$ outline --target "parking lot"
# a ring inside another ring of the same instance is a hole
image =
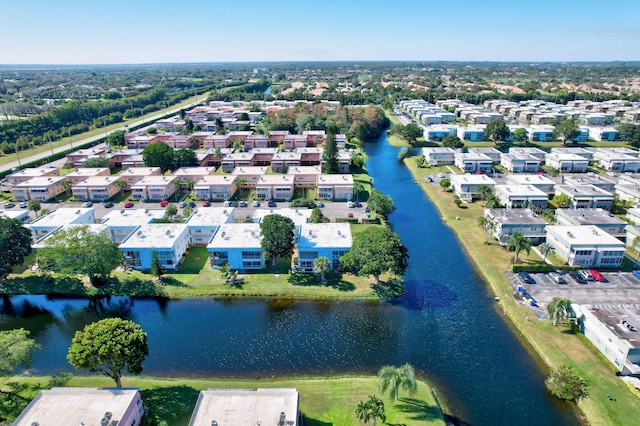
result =
[[[546,312],[546,306],[553,297],[565,297],[578,304],[619,304],[640,303],[640,279],[629,272],[602,272],[608,282],[589,281],[583,284],[577,282],[568,274],[562,274],[566,284],[559,284],[554,281],[549,274],[539,273],[529,273],[534,283],[526,284],[515,272],[505,272],[515,294],[517,290],[517,286],[521,285],[535,300],[541,309],[532,308],[538,317],[543,317]]]

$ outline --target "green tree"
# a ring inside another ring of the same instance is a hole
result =
[[[570,197],[566,194],[558,194],[553,197],[553,200],[559,208],[565,208],[569,207],[571,201]]]
[[[515,141],[522,142],[526,142],[529,138],[528,131],[524,128],[518,128],[514,130],[513,134],[513,138]]]
[[[627,123],[617,125],[617,129],[620,135],[621,140],[627,143],[636,148],[640,147],[640,125],[633,124]]]
[[[366,401],[360,401],[354,412],[359,421],[368,424],[370,420],[373,420],[373,425],[375,426],[377,418],[384,422],[386,421],[386,416],[384,407],[384,403],[381,399],[374,395],[369,395]]]
[[[37,212],[41,210],[41,205],[39,201],[34,199],[32,199],[27,202],[27,209],[34,212],[34,217],[37,217]]]
[[[549,376],[545,381],[546,388],[555,396],[563,400],[577,401],[588,396],[589,395],[587,382],[576,374],[574,370],[568,366],[564,366],[552,369]]]
[[[14,329],[12,330],[0,331],[0,377],[5,377],[13,374],[14,370],[19,366],[26,369],[30,367],[32,351],[40,349],[40,345],[29,337],[29,331],[22,329]]]
[[[261,244],[262,250],[272,258],[272,263],[275,267],[276,258],[290,257],[293,253],[295,233],[294,232],[294,222],[289,218],[281,215],[271,214],[264,217],[260,225],[261,233],[263,237]]]
[[[120,195],[122,195],[126,189],[127,187],[127,181],[120,179],[119,179],[114,182],[114,186],[119,190]]]
[[[323,151],[323,172],[329,174],[333,174],[338,172],[339,165],[338,156],[338,150],[336,142],[336,128],[332,123],[328,123],[326,127],[326,140]]]
[[[66,229],[59,230],[46,240],[43,248],[38,251],[39,261],[53,271],[68,275],[79,274],[87,275],[95,286],[105,283],[112,271],[117,267],[123,264],[123,256],[106,232],[96,233],[91,231],[88,226],[79,226]]]
[[[170,219],[168,220],[173,221],[173,217],[178,213],[178,210],[175,204],[171,203],[169,203],[165,208],[165,215]]]
[[[85,160],[81,165],[85,168],[110,168],[111,166],[111,161],[109,158],[101,157],[92,157]]]
[[[439,183],[440,187],[442,187],[445,192],[448,191],[451,186],[451,180],[448,178],[442,178]]]
[[[185,220],[191,216],[193,212],[193,208],[191,206],[187,205],[183,208],[182,213],[182,215]]]
[[[548,255],[554,253],[555,251],[555,247],[549,243],[540,243],[539,250],[540,252],[543,256],[543,262],[546,262],[546,259]]]
[[[163,173],[171,169],[174,163],[174,150],[163,142],[154,142],[143,149],[143,160],[146,167],[159,167]]]
[[[186,183],[186,185],[189,191],[193,191],[196,183],[197,182],[193,179],[188,179]]]
[[[360,192],[364,191],[364,187],[362,183],[358,182],[354,182],[353,193],[354,198],[357,202],[358,201],[361,199],[359,198]]]
[[[495,120],[486,125],[485,132],[485,137],[491,140],[495,143],[504,142],[509,138],[510,132],[509,128],[504,121],[500,120]]]
[[[150,271],[151,275],[158,279],[160,279],[164,273],[164,270],[161,264],[161,262],[157,253],[155,249],[152,249],[151,254],[151,264]]]
[[[485,207],[490,209],[502,207],[499,199],[496,195],[492,194],[486,199],[485,203]]]
[[[394,128],[394,132],[407,141],[407,142],[412,143],[417,141],[417,139],[423,136],[423,130],[418,124],[414,123],[410,123],[406,125],[398,125]]]
[[[88,325],[81,331],[76,332],[67,356],[68,361],[77,369],[87,369],[92,372],[98,372],[114,380],[118,388],[122,387],[121,378],[125,371],[132,374],[139,374],[143,371],[142,363],[148,354],[147,335],[138,324],[131,321],[118,318],[106,318]]]
[[[60,182],[61,185],[67,194],[70,193],[71,190],[74,182],[69,179],[62,179]]]
[[[311,209],[316,208],[316,204],[313,200],[304,198],[300,198],[293,200],[289,205],[290,208],[307,208]]]
[[[519,232],[515,232],[511,234],[507,240],[507,250],[515,252],[514,263],[517,263],[520,251],[524,250],[529,254],[531,249],[530,240],[523,233]]]
[[[0,218],[0,247],[3,247],[0,251],[0,285],[12,271],[14,266],[21,265],[25,259],[31,252],[31,231],[23,226],[22,222],[14,219],[6,218]]]
[[[400,276],[404,275],[407,267],[409,257],[407,248],[403,245],[399,236],[386,227],[371,227],[360,233],[355,236],[351,249],[339,259],[343,268],[347,270],[353,270],[358,275],[373,275],[376,284],[380,284],[380,275],[387,272]]]
[[[331,262],[326,256],[320,256],[315,259],[313,264],[315,272],[320,275],[320,283],[326,283],[325,274],[331,271]]]
[[[575,315],[575,314],[572,308],[570,299],[562,297],[555,297],[547,304],[547,312],[549,316],[552,321],[554,327],[557,326],[558,322],[561,321],[565,322]]]
[[[313,209],[309,219],[309,223],[326,223],[330,222],[330,219],[323,214],[321,209],[317,207]]]
[[[476,192],[480,193],[480,199],[484,201],[494,194],[492,186],[486,184],[482,184],[477,187]]]
[[[381,192],[374,189],[370,193],[367,206],[371,211],[376,213],[385,218],[396,210],[393,198],[390,196],[386,195]]]
[[[356,408],[354,412],[359,422],[363,423],[368,424],[371,418],[370,408],[368,402],[362,401],[360,401]]]
[[[425,157],[421,155],[422,156],[419,156],[415,159],[417,167],[420,168],[421,168],[425,167],[425,163],[426,161]]]
[[[408,363],[406,363],[399,367],[388,365],[381,368],[378,373],[378,377],[380,384],[381,391],[384,393],[388,391],[390,396],[394,398],[397,402],[398,399],[399,389],[402,388],[413,395],[417,390],[417,383],[415,377],[415,371],[412,365]]]
[[[221,275],[225,280],[225,284],[231,287],[235,287],[239,281],[238,276],[238,271],[231,269],[229,264],[227,263],[220,268]]]
[[[451,136],[446,136],[442,141],[442,146],[454,149],[461,149],[465,146],[463,141],[457,136],[449,135]]]
[[[495,222],[491,219],[485,216],[482,216],[477,219],[478,225],[482,228],[485,238],[485,244],[489,245],[488,244],[492,234],[495,229]]]
[[[561,141],[565,144],[572,141],[579,136],[580,132],[577,120],[571,119],[567,119],[556,125],[554,129],[554,138]]]
[[[181,167],[186,167],[195,165],[197,162],[197,158],[195,153],[193,150],[186,148],[181,148],[173,152],[173,168],[177,169]]]
[[[106,142],[108,146],[113,147],[120,146],[124,146],[125,144],[125,132],[123,131],[115,131],[110,133],[107,137]]]
[[[636,251],[636,255],[635,262],[637,263],[640,256],[640,247],[639,249],[640,241],[640,236],[638,236],[633,239],[632,246]]]

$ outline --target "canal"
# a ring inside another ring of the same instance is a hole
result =
[[[398,209],[390,218],[394,231],[400,235],[410,252],[410,265],[406,275],[407,294],[393,303],[356,301],[346,302],[273,300],[263,301],[234,299],[223,301],[194,299],[174,301],[136,300],[118,297],[96,302],[74,299],[48,299],[43,296],[17,296],[3,299],[0,309],[0,329],[23,327],[31,331],[43,348],[35,354],[33,366],[35,375],[74,370],[65,358],[73,333],[89,323],[104,316],[117,315],[137,321],[149,335],[150,354],[144,364],[144,374],[167,376],[201,376],[272,377],[299,374],[374,373],[385,364],[412,363],[421,376],[436,385],[439,394],[456,418],[473,425],[534,425],[579,424],[571,408],[549,396],[544,388],[544,375],[536,361],[520,343],[495,309],[486,285],[475,272],[451,230],[443,224],[437,212],[403,165],[396,160],[397,149],[389,146],[384,134],[379,141],[366,144],[368,168],[377,189],[394,197]]]

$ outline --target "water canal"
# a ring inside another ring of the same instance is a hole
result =
[[[0,329],[23,327],[30,330],[44,348],[35,355],[33,367],[37,375],[72,370],[65,358],[73,333],[99,317],[116,314],[137,321],[149,335],[150,354],[144,364],[145,374],[168,376],[237,376],[266,377],[296,374],[375,373],[382,365],[409,362],[427,379],[437,386],[440,396],[456,417],[473,425],[578,425],[572,409],[548,396],[543,385],[544,375],[536,362],[509,329],[493,306],[493,299],[469,262],[454,235],[442,222],[437,212],[408,172],[396,159],[397,150],[387,144],[384,134],[380,141],[367,144],[368,167],[378,189],[394,197],[398,210],[391,217],[392,225],[410,251],[410,266],[407,272],[407,294],[395,303],[302,301],[188,300],[164,302],[115,298],[95,304],[75,299],[50,300],[41,296],[18,296],[4,299],[0,308]]]

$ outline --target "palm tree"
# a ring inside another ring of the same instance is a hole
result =
[[[37,217],[37,212],[41,210],[41,205],[39,201],[34,199],[32,199],[27,202],[27,207],[29,211],[33,211],[34,212],[34,216]]]
[[[483,232],[485,236],[485,244],[490,244],[489,240],[491,235],[495,229],[495,222],[489,218],[485,216],[482,216],[478,218],[478,225],[483,228]]]
[[[529,255],[531,248],[530,241],[523,233],[519,232],[514,232],[507,240],[507,251],[515,251],[514,263],[518,263],[518,257],[521,250],[525,250]]]
[[[169,217],[170,221],[173,221],[173,217],[177,214],[177,207],[174,205],[176,204],[168,204],[165,209],[165,214]]]
[[[114,186],[119,190],[120,195],[122,195],[127,186],[127,182],[124,180],[117,180],[114,182]]]
[[[550,244],[545,242],[545,243],[540,244],[539,249],[541,253],[542,255],[543,253],[543,262],[546,262],[546,259],[548,255],[553,253],[555,252],[555,248],[554,246]]]
[[[369,407],[369,411],[370,417],[373,421],[373,426],[377,425],[376,424],[376,419],[380,419],[383,423],[386,421],[386,417],[383,400],[374,395],[369,395],[367,402],[367,404]]]
[[[493,191],[492,187],[486,184],[483,184],[478,186],[476,191],[480,194],[480,199],[484,201],[493,195]]]
[[[637,252],[635,260],[636,264],[638,261],[639,256],[640,258],[640,248],[638,247],[640,244],[640,236],[638,236],[633,239],[633,240],[632,246]]]
[[[368,403],[362,401],[361,400],[355,410],[356,417],[357,417],[359,422],[362,422],[368,424],[369,421],[371,417],[370,411]]]
[[[501,205],[500,201],[498,197],[492,194],[491,193],[486,200],[485,205],[486,208],[499,208]]]
[[[573,310],[571,306],[571,302],[568,298],[558,297],[554,297],[547,306],[547,312],[550,318],[553,322],[553,326],[555,327],[559,321],[567,321],[571,317],[575,315]]]
[[[378,373],[378,377],[380,382],[381,391],[384,393],[388,390],[391,396],[398,400],[398,394],[400,386],[411,394],[414,394],[417,390],[417,383],[415,379],[415,371],[412,365],[406,362],[403,366],[397,367],[389,365],[382,367]]]
[[[364,190],[364,186],[361,183],[357,182],[355,183],[354,184],[353,190],[354,192],[354,197],[356,201],[359,201],[359,196],[360,192]]]
[[[189,191],[193,191],[193,189],[195,185],[196,181],[193,179],[188,179],[186,183],[187,187]]]
[[[73,182],[69,179],[64,179],[60,181],[60,184],[68,195],[73,185]]]
[[[320,256],[315,259],[313,264],[315,269],[316,273],[320,274],[321,279],[320,280],[321,283],[326,283],[325,274],[330,271],[331,264],[328,258],[324,256]]]

